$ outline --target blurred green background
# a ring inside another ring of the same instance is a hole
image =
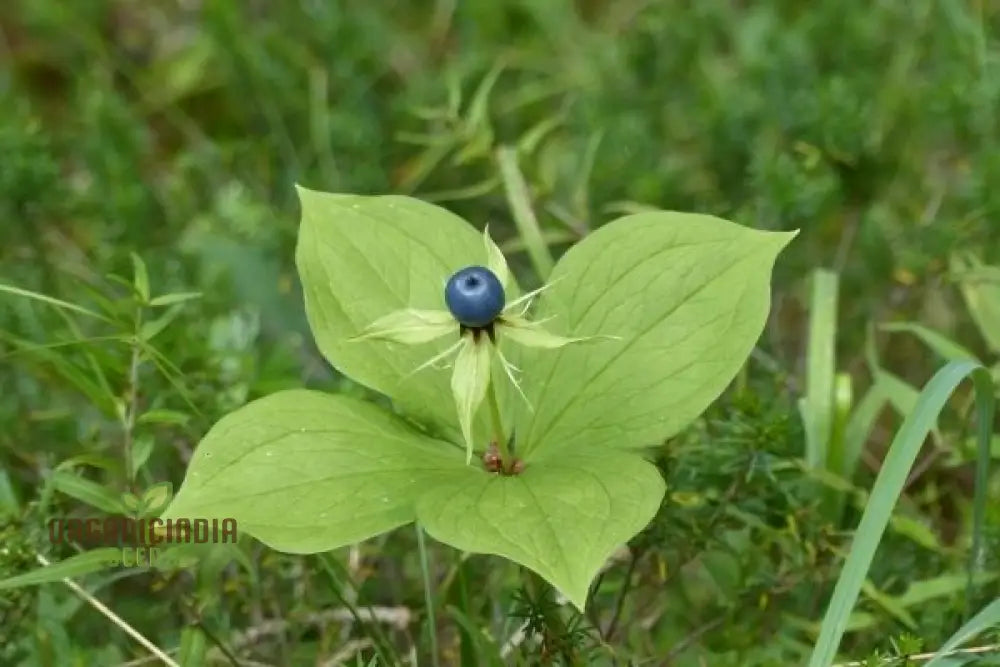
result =
[[[544,592],[523,590],[514,565],[432,545],[438,628],[429,628],[412,531],[400,531],[342,552],[310,557],[277,555],[250,541],[211,553],[191,574],[124,570],[87,575],[86,588],[181,664],[334,665],[430,662],[428,633],[437,632],[441,664],[797,665],[808,653],[869,487],[894,431],[952,342],[992,364],[1000,351],[1000,124],[1000,5],[985,0],[521,1],[5,0],[0,9],[0,282],[103,313],[105,321],[11,293],[0,294],[0,503],[4,516],[0,579],[74,552],[51,547],[39,533],[47,516],[89,515],[87,490],[51,481],[57,470],[115,494],[123,490],[123,444],[142,486],[180,481],[190,452],[213,421],[251,399],[288,386],[365,393],[335,373],[312,346],[292,263],[298,213],[294,183],[326,191],[411,194],[447,207],[498,236],[523,284],[538,284],[515,228],[497,150],[509,147],[554,254],[606,221],[649,207],[711,213],[757,228],[803,230],[777,262],[772,318],[743,374],[701,421],[656,451],[670,489],[659,516],[600,580],[588,617],[578,618]],[[1000,519],[995,478],[986,532],[988,558],[975,600],[963,600],[973,474],[967,397],[958,396],[923,451],[874,563],[842,650],[857,659],[933,650],[959,626],[966,602],[976,608],[1000,594]],[[831,518],[807,498],[823,480],[799,464],[807,447],[797,402],[807,389],[813,272],[822,267],[839,275],[835,366],[852,379],[851,413],[861,461],[842,483],[856,486],[844,516]],[[64,585],[0,592],[0,665],[119,665],[149,653]],[[154,308],[138,306],[133,252],[141,259],[152,295],[201,293]]]

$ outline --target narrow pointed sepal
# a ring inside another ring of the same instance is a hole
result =
[[[505,290],[509,287],[510,272],[505,258],[502,252],[490,236],[487,224],[484,230],[484,240],[487,256],[487,267],[494,273]]]
[[[464,338],[457,342],[418,366],[408,373],[402,379],[403,382],[423,370],[430,367],[436,367],[447,368],[448,364],[445,360],[456,352],[465,343]]]
[[[563,278],[557,278],[557,279],[525,294],[506,305],[503,311],[504,316],[524,317],[530,308],[534,299],[540,294],[551,287]]]
[[[473,335],[465,335],[454,364],[451,386],[456,403],[460,425],[467,449],[467,464],[471,463],[474,445],[472,435],[474,418],[477,410],[485,398],[490,381],[491,359],[491,345],[484,341],[477,343]]]
[[[373,339],[384,340],[408,344],[419,344],[429,342],[456,332],[458,327],[452,315],[446,311],[409,309],[403,309],[388,314],[378,319],[367,327],[359,335],[349,339],[350,342]]]
[[[522,372],[504,356],[499,346],[494,346],[495,353],[502,368],[510,381],[524,402],[530,412],[534,412],[534,409],[524,392],[515,374]]]
[[[618,337],[608,336],[566,337],[549,332],[538,322],[530,321],[520,316],[514,315],[504,317],[499,327],[500,334],[521,345],[540,348],[555,349],[563,347],[570,344],[602,339],[613,339]]]

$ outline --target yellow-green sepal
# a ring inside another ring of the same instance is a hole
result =
[[[474,446],[472,432],[473,421],[477,410],[484,400],[490,382],[491,360],[491,345],[481,338],[478,343],[471,334],[467,334],[455,360],[451,385],[457,408],[460,427],[464,438],[467,452],[466,463],[471,463]]]
[[[449,312],[441,310],[424,310],[409,308],[395,311],[377,319],[360,334],[347,340],[354,341],[378,339],[408,344],[419,344],[433,341],[457,330],[458,324]]]

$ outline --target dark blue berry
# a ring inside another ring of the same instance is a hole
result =
[[[471,266],[458,271],[449,279],[445,288],[445,299],[450,312],[462,325],[472,328],[484,327],[494,321],[501,312],[505,304],[505,295],[503,287],[495,274],[487,268],[479,266]]]

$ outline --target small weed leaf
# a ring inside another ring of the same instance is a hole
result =
[[[121,498],[122,506],[129,511],[133,513],[139,513],[143,507],[143,502],[135,495],[129,492],[127,492],[122,494]]]
[[[170,482],[163,482],[152,486],[145,491],[142,497],[142,502],[145,512],[156,513],[166,507],[172,496],[172,486]]]
[[[389,396],[409,421],[364,400],[303,390],[284,391],[253,402],[218,421],[196,450],[179,493],[162,517],[234,518],[242,531],[283,552],[316,553],[357,542],[417,520],[433,538],[467,551],[505,556],[536,571],[582,610],[592,578],[614,549],[641,531],[658,509],[666,487],[657,469],[632,450],[656,444],[690,423],[721,393],[745,361],[762,330],[769,307],[771,269],[777,255],[796,234],[761,232],[708,216],[661,212],[631,215],[604,226],[569,251],[556,265],[545,291],[522,299],[493,241],[448,211],[408,197],[335,195],[300,189],[302,216],[297,258],[309,322],[320,349],[332,364],[354,380]],[[507,307],[495,321],[498,339],[496,365],[478,343],[464,346],[450,371],[427,361],[450,355],[459,340],[486,340],[455,325],[455,334],[433,338],[448,323],[426,313],[445,310],[445,284],[458,270],[487,265],[502,278]],[[493,433],[515,433],[516,465],[501,475],[467,463],[472,444],[485,450]],[[513,377],[514,367],[499,351],[506,327],[538,347],[516,347],[520,381],[499,383],[496,377]],[[500,392],[488,411],[481,404],[491,382]],[[534,298],[541,304],[537,315],[524,319]],[[392,335],[379,337],[371,324],[380,322]]]

